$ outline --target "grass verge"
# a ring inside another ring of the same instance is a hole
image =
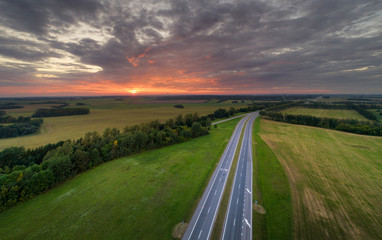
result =
[[[253,142],[254,161],[253,168],[254,168],[253,175],[253,201],[260,205],[265,209],[266,213],[262,214],[257,211],[253,210],[253,235],[254,239],[275,239],[279,240],[284,239],[292,239],[293,221],[292,214],[293,216],[291,194],[288,179],[281,164],[270,148],[268,146],[261,138],[258,134],[261,130],[260,125],[260,118],[257,118],[254,123]]]
[[[211,128],[211,134],[183,143],[154,150],[107,162],[72,179],[48,192],[26,202],[20,204],[0,214],[0,233],[1,239],[171,239],[172,228],[178,223],[189,220],[197,203],[237,123],[240,119],[235,119],[231,121],[219,124],[217,128]]]

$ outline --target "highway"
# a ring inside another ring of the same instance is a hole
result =
[[[230,121],[230,120],[242,117],[247,115],[249,114],[244,114],[240,115],[226,119],[222,120],[212,123],[211,124],[211,125],[215,125],[223,122]]]
[[[244,127],[246,121],[251,117],[258,113],[251,113],[239,121],[223,154],[209,182],[197,207],[185,233],[182,239],[184,240],[195,239],[209,239],[216,217],[222,197],[224,191],[228,176],[238,144],[242,130]]]
[[[224,224],[222,239],[224,240],[241,239],[245,239],[249,240],[252,239],[252,177],[253,179],[252,172],[252,127],[254,121],[258,115],[257,111],[248,121],[245,127],[243,139],[241,147],[233,185]]]

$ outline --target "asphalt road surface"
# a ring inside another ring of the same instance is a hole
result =
[[[211,125],[215,125],[223,122],[230,121],[230,120],[242,117],[247,115],[249,114],[244,114],[237,116],[226,119],[212,123]]]
[[[238,144],[243,127],[248,119],[258,113],[251,113],[239,121],[223,154],[218,164],[198,205],[187,229],[182,239],[184,240],[195,239],[209,239],[216,217],[229,173]]]
[[[238,161],[235,177],[226,215],[222,238],[223,240],[242,239],[248,240],[252,239],[252,171],[252,125],[258,114],[257,112],[254,116],[253,114],[246,124]]]

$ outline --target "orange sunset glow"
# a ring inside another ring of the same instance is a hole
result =
[[[314,5],[295,6],[290,0],[282,3],[257,1],[241,2],[219,1],[215,4],[201,7],[198,3],[150,1],[139,3],[134,1],[124,4],[113,0],[108,4],[95,0],[86,11],[79,5],[68,3],[62,16],[61,8],[54,5],[41,5],[41,11],[47,14],[43,16],[33,7],[21,7],[24,0],[19,0],[20,5],[6,1],[1,9],[7,9],[1,18],[0,37],[0,97],[40,96],[125,95],[211,94],[289,94],[316,93],[381,93],[382,58],[377,41],[382,35],[380,14],[376,12],[378,8],[350,3],[334,7],[323,3],[318,7]],[[343,9],[357,9],[358,14],[354,15]],[[29,15],[37,18],[25,19]]]

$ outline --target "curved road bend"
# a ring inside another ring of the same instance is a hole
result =
[[[248,115],[239,121],[223,154],[210,180],[196,209],[188,227],[182,239],[184,240],[195,239],[208,239],[211,233],[212,229],[218,210],[227,180],[228,176],[238,144],[242,130],[247,120],[256,113],[253,113]]]
[[[252,239],[252,169],[252,129],[254,121],[258,115],[257,111],[249,120],[246,124],[242,143],[239,156],[238,164],[233,185],[230,199],[223,229],[223,233],[222,240],[243,239],[249,240]]]

